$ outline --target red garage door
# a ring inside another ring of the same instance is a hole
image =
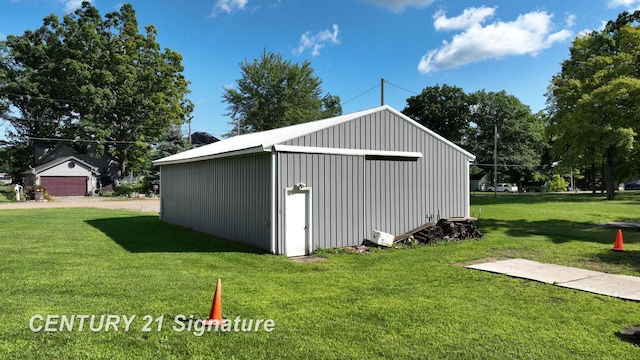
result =
[[[51,196],[84,196],[87,192],[87,181],[86,177],[46,177],[42,176],[40,180],[41,185],[46,188]]]

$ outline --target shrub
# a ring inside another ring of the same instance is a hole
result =
[[[114,186],[113,195],[116,196],[128,196],[132,194],[136,190],[133,185],[127,183],[123,183],[116,186]]]
[[[35,200],[36,198],[36,193],[42,193],[44,199],[49,201],[52,200],[46,188],[41,185],[32,185],[34,186],[29,186],[24,188],[24,195],[26,200]]]
[[[559,175],[555,174],[557,175],[553,175],[551,179],[547,182],[546,187],[546,191],[549,192],[562,192],[566,191],[569,184],[564,178]]]
[[[15,192],[14,188],[9,186],[0,186],[0,194],[6,198],[6,200],[13,201],[16,199]]]
[[[138,187],[138,192],[142,194],[153,195],[154,193],[154,185],[159,187],[159,178],[158,174],[150,174],[145,176],[140,180],[138,184],[139,188]]]

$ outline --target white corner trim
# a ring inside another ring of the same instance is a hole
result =
[[[331,148],[325,147],[294,146],[288,145],[274,145],[275,150],[279,152],[302,153],[327,154],[361,156],[371,155],[374,156],[402,157],[409,158],[422,158],[423,154],[419,152],[391,151],[380,150],[360,149]]]
[[[278,223],[277,211],[278,205],[278,187],[277,183],[278,179],[277,174],[277,156],[278,158],[277,152],[273,151],[271,153],[271,183],[270,206],[270,249],[272,254],[277,254],[278,232],[279,234]]]

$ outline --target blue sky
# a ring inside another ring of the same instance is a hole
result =
[[[182,54],[186,77],[191,83],[189,96],[195,105],[192,131],[204,131],[219,136],[231,128],[221,96],[225,87],[233,86],[241,76],[239,63],[259,57],[263,50],[278,53],[295,63],[308,60],[322,81],[323,92],[340,96],[345,114],[380,105],[380,79],[385,78],[385,103],[399,110],[406,106],[406,98],[419,93],[424,87],[445,84],[458,86],[469,92],[484,89],[488,91],[504,90],[518,98],[535,112],[544,109],[544,94],[552,76],[560,71],[560,63],[568,57],[570,43],[580,32],[601,29],[605,22],[616,18],[620,12],[640,8],[640,0],[551,0],[531,1],[517,0],[457,1],[431,0],[200,0],[195,1],[131,0],[141,27],[152,24],[158,29],[158,42],[162,48],[169,48]],[[42,19],[51,13],[61,16],[79,6],[81,0],[0,0],[0,40],[11,34],[18,35],[42,25]],[[118,9],[121,1],[92,0],[93,4],[104,14]]]

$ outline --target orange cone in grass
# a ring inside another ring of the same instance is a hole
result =
[[[624,251],[623,239],[622,230],[620,229],[618,229],[617,235],[615,240],[613,250],[618,251]]]
[[[222,325],[223,318],[222,320],[221,307],[221,281],[222,280],[218,279],[214,295],[210,314],[209,319],[205,320],[204,323],[205,326],[214,325],[217,323]]]

